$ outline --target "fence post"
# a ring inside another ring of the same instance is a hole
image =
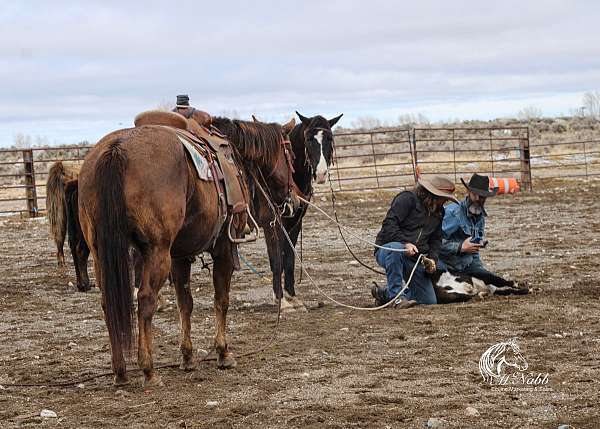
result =
[[[28,212],[30,217],[37,217],[38,213],[37,196],[35,177],[33,153],[32,149],[22,150],[24,167],[25,171],[25,177],[27,205]]]
[[[521,137],[519,141],[520,143],[520,161],[521,183],[524,189],[528,191],[532,191],[531,163],[530,160],[530,152],[529,127],[527,129],[526,137]]]
[[[456,159],[456,155],[455,140],[456,142],[455,135],[455,130],[453,127],[452,132],[452,145],[453,157],[454,177],[454,183],[457,184],[459,183],[457,179],[457,174]]]
[[[412,139],[411,136],[411,129],[408,130],[408,139],[409,145],[411,149],[411,153],[413,164],[413,173],[415,182],[416,184],[419,176],[418,159],[417,159],[416,136],[416,128],[412,128]]]
[[[373,136],[373,132],[371,132],[370,135],[370,141],[371,149],[373,160],[375,173],[377,186],[378,190],[380,187],[377,164],[376,155],[374,147]]]

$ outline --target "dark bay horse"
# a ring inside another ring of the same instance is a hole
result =
[[[275,169],[267,174],[250,175],[248,181],[252,196],[252,212],[259,226],[263,229],[271,271],[273,275],[272,279],[274,291],[282,290],[281,280],[284,267],[283,253],[285,238],[281,231],[280,216],[283,211],[293,212],[299,207],[301,203],[289,200],[289,195],[272,193],[277,190],[288,189],[288,193],[293,190],[302,195],[294,181],[292,173],[293,169],[293,153],[289,139],[283,148],[288,153],[277,162],[289,164],[287,169],[281,165],[277,164]],[[238,121],[232,121],[226,118],[215,117],[211,123],[230,139],[234,140],[239,132]],[[271,201],[282,202],[292,205],[286,209],[279,202],[275,207],[271,207],[265,196],[258,188],[259,186],[266,187]],[[264,124],[253,117],[255,124]],[[276,294],[277,299],[283,298],[283,294],[280,296]],[[271,183],[275,181],[275,187]]]
[[[308,118],[296,112],[302,123],[295,126],[290,135],[294,157],[294,169],[293,178],[300,191],[309,201],[313,193],[313,180],[320,184],[325,183],[329,173],[329,169],[333,162],[334,150],[334,138],[331,128],[339,121],[343,114],[329,120],[319,115]],[[295,268],[295,259],[294,252],[288,241],[283,240],[283,252],[285,283],[284,287],[286,293],[282,302],[282,309],[293,307],[304,308],[303,303],[296,297],[294,272]],[[308,206],[303,202],[292,217],[284,218],[284,225],[294,246],[296,245],[302,226],[302,220],[306,213]]]
[[[193,369],[190,316],[193,304],[190,288],[191,256],[208,251],[214,260],[213,277],[216,321],[215,348],[218,354],[217,363],[220,368],[234,367],[236,362],[226,342],[226,318],[231,278],[234,267],[234,246],[223,226],[228,224],[219,211],[219,197],[213,182],[200,180],[174,130],[156,126],[143,126],[113,132],[103,138],[87,155],[79,176],[78,191],[79,217],[82,231],[93,257],[97,283],[102,291],[102,304],[110,340],[115,384],[127,383],[127,375],[124,354],[133,350],[135,320],[133,310],[128,252],[133,247],[141,255],[142,263],[138,300],[138,363],[144,374],[144,385],[160,385],[160,377],[153,368],[152,349],[152,320],[157,304],[157,294],[170,272],[174,283],[180,315],[182,369]],[[285,159],[283,142],[293,126],[293,121],[283,127],[276,124],[257,124],[233,121],[239,132],[229,137],[245,177],[255,174],[269,176],[270,191],[275,198],[289,196],[289,182],[280,178],[289,176],[289,166]],[[276,296],[282,297],[282,290],[275,290]]]
[[[46,204],[47,216],[51,234],[56,246],[58,266],[65,267],[65,261],[63,249],[65,239],[67,232],[67,187],[70,182],[76,181],[79,173],[80,166],[73,163],[58,161],[51,166],[48,173],[48,177],[46,185]]]

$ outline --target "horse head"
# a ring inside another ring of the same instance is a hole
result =
[[[320,184],[325,183],[327,176],[328,178],[329,169],[333,162],[334,146],[334,137],[331,129],[339,120],[344,114],[328,120],[322,116],[318,115],[311,118],[308,118],[295,111],[301,121],[305,147],[306,161],[309,165],[311,169],[313,178]]]
[[[519,347],[517,342],[517,338],[515,337],[509,340],[506,344],[506,348],[503,357],[503,361],[507,366],[511,366],[516,368],[520,371],[524,371],[528,368],[528,364],[522,355]]]

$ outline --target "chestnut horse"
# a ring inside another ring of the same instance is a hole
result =
[[[153,366],[152,351],[152,320],[157,304],[157,293],[171,271],[180,315],[182,370],[193,370],[190,316],[193,304],[190,288],[191,256],[208,251],[214,260],[213,277],[216,321],[215,348],[218,354],[217,363],[220,368],[234,367],[236,363],[226,341],[226,315],[228,310],[230,285],[235,259],[235,245],[229,240],[225,220],[219,213],[219,197],[213,182],[200,180],[180,141],[173,130],[157,126],[143,126],[116,131],[104,137],[87,155],[79,176],[79,217],[83,234],[93,256],[96,281],[102,292],[102,304],[109,335],[115,384],[127,383],[127,375],[124,354],[133,350],[135,320],[133,312],[128,251],[133,247],[141,255],[142,263],[140,288],[138,294],[138,365],[143,370],[145,386],[162,384]],[[291,174],[282,143],[294,125],[293,120],[283,127],[276,124],[259,124],[233,121],[239,131],[230,140],[244,176],[259,174],[269,177],[268,185],[276,202],[281,204],[290,193],[290,183],[287,179]],[[276,296],[282,297],[281,289],[275,291]]]

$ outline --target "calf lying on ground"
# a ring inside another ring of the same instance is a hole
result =
[[[437,275],[437,281],[433,281],[435,293],[439,304],[459,302],[464,302],[476,297],[483,298],[490,295],[508,295],[515,294],[519,295],[528,294],[529,290],[518,286],[515,282],[505,280],[499,277],[493,276],[489,278],[482,279],[463,275],[454,275],[447,271]]]

